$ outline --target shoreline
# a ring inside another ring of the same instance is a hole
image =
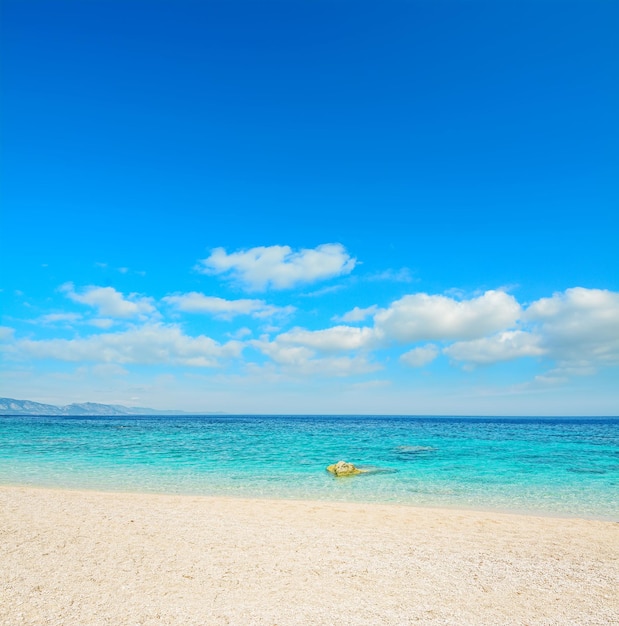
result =
[[[487,506],[463,506],[457,503],[453,504],[428,504],[400,501],[389,501],[353,499],[331,499],[261,496],[252,496],[217,493],[212,494],[187,491],[141,491],[133,489],[122,490],[80,486],[74,487],[63,485],[56,486],[20,483],[0,483],[0,491],[4,488],[15,489],[23,489],[93,493],[112,495],[119,494],[142,496],[176,496],[180,497],[240,501],[275,502],[291,502],[332,505],[345,504],[372,506],[390,506],[435,511],[510,515],[524,517],[593,521],[619,524],[619,511],[613,516],[590,514],[581,514],[549,510],[506,508]]]
[[[431,624],[566,624],[603,624],[619,622],[619,525],[615,522],[485,511],[354,502],[250,499],[232,497],[92,491],[4,485],[0,487],[0,622],[12,625],[58,622],[90,624],[255,624],[326,625],[338,622],[350,625],[427,623]]]

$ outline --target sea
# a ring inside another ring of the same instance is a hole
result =
[[[464,508],[612,520],[619,521],[619,418],[545,418],[382,416],[244,416],[179,415],[173,416],[74,417],[0,416],[0,484],[113,491],[186,494],[214,496],[391,503],[415,506]],[[353,477],[334,477],[325,468],[342,459],[369,471]]]

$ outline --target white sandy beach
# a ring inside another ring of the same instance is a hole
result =
[[[0,486],[0,623],[7,626],[30,624],[99,625],[291,625],[534,624],[619,624],[619,524],[611,522],[379,505],[229,499],[186,496],[103,493]]]

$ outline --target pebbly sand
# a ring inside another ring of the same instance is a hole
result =
[[[257,625],[274,626],[450,624],[604,625],[619,624],[619,524],[611,522],[382,505],[229,499],[186,496],[84,492],[0,486],[0,625],[57,625]]]

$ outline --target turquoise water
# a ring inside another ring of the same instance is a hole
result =
[[[0,483],[104,490],[401,503],[413,505],[466,507],[591,517],[619,520],[619,418],[465,418],[298,416],[38,417],[0,417]],[[325,471],[327,465],[343,459],[374,471],[351,478],[335,478]]]

